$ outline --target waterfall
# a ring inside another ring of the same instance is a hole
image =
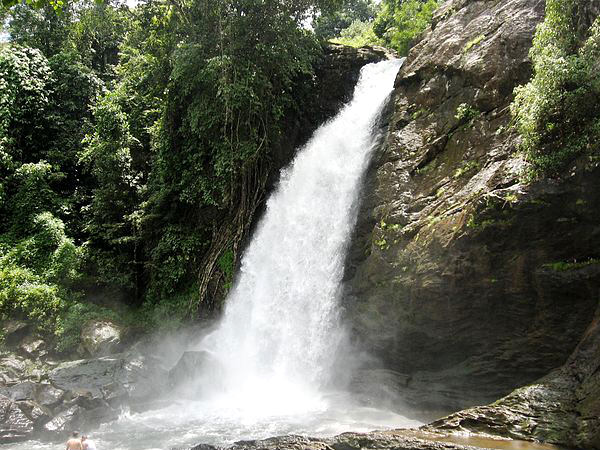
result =
[[[214,389],[222,402],[231,402],[233,406],[253,408],[264,407],[271,413],[284,412],[319,399],[318,392],[329,380],[335,353],[342,334],[339,318],[338,300],[347,243],[354,224],[358,189],[377,138],[377,121],[402,61],[394,60],[364,66],[351,101],[331,120],[320,127],[288,167],[282,171],[279,185],[268,201],[266,211],[242,259],[240,272],[226,302],[225,313],[217,329],[203,340],[199,347],[212,353],[219,366],[218,375],[212,374],[212,381],[218,380],[219,387]]]
[[[342,347],[344,332],[340,322],[339,295],[347,244],[356,218],[358,191],[371,154],[378,140],[378,119],[402,61],[396,60],[367,65],[363,68],[352,99],[334,118],[320,127],[281,176],[278,188],[268,201],[266,211],[243,256],[240,271],[227,299],[224,315],[214,331],[186,350],[204,350],[196,355],[201,359],[200,373],[191,385],[179,386],[165,408],[123,414],[92,433],[99,447],[120,450],[146,450],[150,448],[188,448],[199,443],[223,446],[236,441],[288,434],[331,436],[342,432],[417,426],[422,424],[385,408],[366,405],[335,385],[333,361],[345,354]],[[41,447],[28,441],[23,448]]]

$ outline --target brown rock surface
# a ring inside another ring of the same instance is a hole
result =
[[[356,339],[366,350],[379,356],[380,364],[362,370],[356,386],[383,373],[411,410],[448,411],[493,401],[561,366],[577,346],[597,309],[600,284],[600,228],[600,187],[598,163],[580,159],[562,178],[526,184],[521,175],[526,165],[517,152],[518,136],[509,126],[513,88],[527,81],[532,73],[528,53],[535,27],[544,17],[544,2],[536,0],[458,0],[445,2],[435,15],[433,27],[411,51],[398,76],[385,142],[376,156],[366,180],[357,230],[347,263],[345,303]],[[589,405],[595,412],[596,403],[581,385],[579,407]],[[559,442],[568,442],[567,418],[563,415]],[[597,2],[590,2],[591,16]]]

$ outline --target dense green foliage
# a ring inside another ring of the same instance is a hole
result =
[[[358,47],[368,45],[381,45],[395,50],[401,55],[406,55],[418,37],[431,23],[433,13],[441,1],[436,0],[383,0],[377,5],[369,1],[361,0],[347,0],[341,9],[318,18],[315,22],[315,29],[316,33],[337,43]]]
[[[534,67],[534,76],[528,84],[518,88],[512,108],[522,140],[521,146],[528,160],[532,163],[534,176],[558,174],[578,156],[598,150],[600,139],[600,76],[597,65],[600,58],[600,18],[589,27],[581,23],[583,4],[574,0],[548,0],[546,4],[546,19],[537,29],[530,54]]]
[[[132,10],[117,3],[85,1],[61,4],[59,14],[52,5],[17,5],[9,11],[8,31],[12,43],[0,49],[0,275],[0,318],[17,317],[32,320],[40,331],[56,335],[55,346],[62,351],[75,347],[81,325],[93,316],[125,322],[122,315],[88,301],[88,293],[117,290],[137,309],[136,320],[150,327],[172,323],[194,314],[214,278],[211,296],[223,295],[231,286],[238,245],[251,223],[252,216],[264,192],[271,150],[283,136],[286,116],[296,112],[312,81],[314,62],[322,50],[315,35],[301,26],[315,8],[324,10],[336,2],[226,1],[196,1],[184,5],[159,1],[144,2]]]
[[[332,11],[321,15],[314,21],[313,25],[315,33],[319,38],[328,39],[340,37],[343,30],[348,29],[352,24],[357,23],[368,24],[374,19],[377,12],[377,7],[372,1],[366,0],[345,0],[340,6]]]
[[[383,41],[374,34],[372,22],[367,22],[356,20],[350,24],[347,28],[341,30],[339,38],[332,39],[332,42],[356,47],[378,45],[382,45]]]
[[[131,9],[118,1],[77,1],[20,3],[8,10],[7,29],[11,43],[0,47],[0,280],[0,318],[21,318],[33,321],[39,331],[54,336],[55,349],[66,352],[78,345],[81,325],[96,317],[148,327],[175,326],[182,320],[213,310],[231,287],[241,244],[264,195],[275,148],[285,144],[286,134],[310,99],[315,67],[323,49],[319,40],[335,37],[355,45],[382,43],[373,30],[378,7],[369,0],[262,0],[194,0],[185,3],[148,0]],[[125,299],[127,307],[116,312],[112,296]],[[315,17],[313,33],[305,24]],[[388,4],[383,11],[403,6]]]
[[[4,88],[0,92],[0,218],[0,317],[24,317],[33,321],[39,330],[48,333],[58,333],[57,322],[70,301],[76,297],[72,287],[80,278],[85,247],[78,246],[68,232],[67,223],[74,225],[79,221],[76,213],[77,151],[85,124],[91,116],[88,105],[99,86],[98,80],[70,53],[55,53],[49,60],[37,49],[18,46],[5,46],[0,51],[0,82]]]
[[[406,55],[417,37],[428,27],[432,20],[433,13],[440,3],[438,0],[383,0],[381,3],[381,10],[376,19],[373,26],[374,33],[382,40],[385,45],[394,49],[401,55]]]

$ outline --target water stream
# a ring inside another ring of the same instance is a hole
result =
[[[338,299],[347,244],[354,225],[358,190],[372,150],[377,141],[376,123],[385,100],[390,92],[401,61],[396,60],[367,65],[363,68],[351,102],[342,109],[334,119],[320,127],[288,168],[282,172],[278,188],[268,201],[266,212],[243,257],[237,280],[227,300],[225,313],[218,328],[198,345],[197,349],[206,351],[214,357],[214,370],[208,372],[208,376],[198,381],[220,405],[229,404],[232,408],[243,409],[256,414],[266,413],[293,414],[321,407],[323,389],[332,384],[332,368],[343,341],[344,331],[340,323]]]
[[[363,68],[352,99],[333,119],[321,126],[291,164],[282,173],[279,185],[268,201],[266,211],[242,259],[241,267],[227,301],[224,316],[215,330],[195,345],[193,349],[207,352],[212,362],[195,381],[203,394],[197,398],[174,398],[170,407],[136,414],[123,414],[118,421],[105,424],[92,434],[101,449],[124,450],[183,447],[201,442],[223,444],[242,439],[259,438],[290,433],[299,433],[319,436],[336,434],[345,431],[366,431],[378,428],[415,426],[419,423],[396,414],[361,405],[345,392],[339,365],[334,368],[336,357],[345,350],[344,330],[340,322],[339,295],[347,244],[355,221],[358,191],[371,154],[377,142],[377,124],[380,113],[390,92],[401,61],[396,60],[367,65]],[[31,448],[31,444],[15,444],[14,449]],[[33,448],[59,448],[40,444]]]

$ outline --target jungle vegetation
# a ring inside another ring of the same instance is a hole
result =
[[[0,319],[15,318],[29,321],[61,351],[71,351],[78,343],[80,326],[91,318],[107,318],[135,328],[177,327],[184,320],[206,317],[218,310],[231,283],[243,241],[265,194],[268,177],[273,169],[273,151],[286,137],[289,121],[307,107],[324,41],[332,40],[355,45],[382,44],[404,55],[427,26],[437,5],[436,0],[384,0],[377,4],[367,0],[145,0],[132,7],[114,0],[95,1],[21,2],[6,0],[1,11],[6,39],[0,46]],[[548,0],[546,20],[538,29],[531,52],[534,73],[530,83],[517,89],[513,112],[523,151],[537,176],[557,174],[575,158],[591,154],[600,136],[599,22],[582,23],[576,0]]]
[[[217,310],[231,283],[242,240],[265,193],[266,182],[272,166],[272,149],[284,138],[289,119],[305,105],[314,80],[315,66],[327,40],[348,36],[355,28],[366,29],[371,43],[397,45],[403,2],[386,0],[379,6],[367,0],[190,0],[146,0],[131,6],[115,0],[4,1],[2,10],[5,40],[0,48],[0,319],[17,318],[29,321],[61,351],[69,351],[77,346],[80,328],[87,319],[106,318],[134,327],[152,329],[179,325],[180,321],[206,316]]]

